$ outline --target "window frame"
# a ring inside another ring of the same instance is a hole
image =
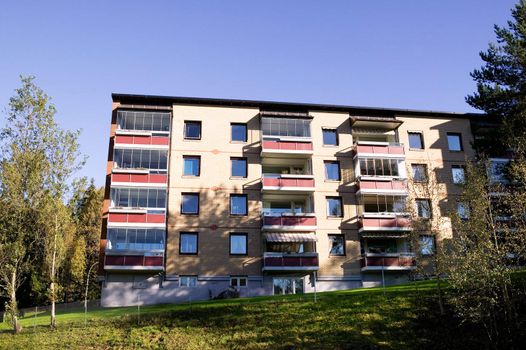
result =
[[[231,287],[240,288],[247,288],[248,286],[248,276],[230,276],[230,282],[229,286]],[[240,282],[243,278],[245,280],[245,284],[243,287]],[[231,284],[233,280],[237,280],[237,282],[235,286]]]
[[[231,169],[231,178],[238,179],[243,179],[248,178],[248,161],[247,157],[230,157]],[[245,175],[243,176],[235,175],[233,174],[234,166],[233,167],[234,161],[238,161],[242,160],[245,162]]]
[[[232,193],[230,194],[229,203],[229,210],[230,216],[248,216],[248,195],[246,194]],[[234,197],[244,197],[245,199],[245,207],[246,209],[245,214],[233,214],[232,211],[232,198],[236,198]]]
[[[340,161],[336,160],[325,160],[324,163],[325,177],[325,181],[340,182],[342,178],[341,174],[341,170]],[[336,179],[332,179],[328,177],[327,164],[336,164],[338,168],[338,173],[337,171],[338,178]]]
[[[455,184],[464,184],[466,179],[466,167],[463,165],[452,165],[451,168],[452,183]],[[461,169],[462,171],[462,181],[457,182],[455,179],[454,169]]]
[[[200,177],[201,165],[201,156],[197,155],[183,155],[183,176],[186,177]],[[187,174],[184,173],[185,169],[185,160],[188,159],[197,159],[198,161],[198,168],[197,175]]]
[[[341,196],[326,196],[326,213],[328,218],[343,218],[344,216],[343,200]],[[336,199],[339,201],[340,205],[340,215],[331,215],[330,212],[329,207],[330,209],[329,203],[329,199]]]
[[[322,127],[322,142],[323,146],[335,147],[339,146],[339,137],[338,130],[337,128],[329,127]],[[334,132],[335,136],[335,144],[329,144],[325,143],[325,139],[324,135],[325,131],[330,131]]]
[[[462,137],[462,133],[454,132],[447,132],[446,134],[448,146],[448,150],[451,152],[463,152],[464,150]],[[452,137],[457,135],[460,148],[461,149],[451,149],[451,145],[449,141],[450,136]]]
[[[185,120],[184,123],[184,133],[183,131],[184,140],[201,140],[202,138],[202,121],[190,120]],[[191,137],[187,136],[187,124],[198,124],[199,126],[199,136],[197,137]]]
[[[435,236],[431,234],[420,234],[418,238],[419,251],[420,255],[425,257],[428,256],[432,256],[435,254],[436,246]],[[430,238],[432,243],[432,245],[430,253],[423,253],[422,250],[422,241],[424,237],[426,238]]]
[[[232,256],[247,256],[248,254],[248,233],[240,232],[230,232],[229,235],[229,255]],[[232,250],[232,236],[245,237],[245,253],[233,253]]]
[[[248,130],[247,123],[233,122],[231,124],[230,122],[231,128],[231,136],[230,141],[234,143],[244,143],[248,142]],[[243,126],[245,129],[245,136],[244,140],[234,140],[234,136],[233,129],[234,126]]]
[[[179,232],[179,255],[198,255],[199,249],[199,233],[197,232],[186,231],[183,231]],[[195,245],[196,247],[195,252],[182,252],[182,235],[195,236]]]
[[[410,150],[424,150],[425,148],[425,143],[424,139],[423,132],[419,131],[408,131],[408,145]],[[411,146],[411,135],[418,135],[420,142],[420,148],[416,148]]]
[[[200,212],[200,193],[192,192],[182,192],[181,195],[181,204],[180,211],[181,215],[189,215],[198,216]],[[185,195],[189,195],[196,196],[197,198],[197,212],[193,213],[187,213],[183,211],[184,202],[183,199]]]
[[[424,198],[416,198],[415,201],[416,210],[417,218],[421,219],[428,220],[432,219],[433,215],[432,206],[430,199]],[[429,215],[428,217],[420,216],[419,213],[419,203],[423,203],[423,202],[427,203],[428,207]]]
[[[329,241],[331,244],[329,251],[329,256],[336,256],[340,257],[342,256],[346,256],[346,245],[345,234],[341,233],[336,234],[336,233],[332,234],[328,234],[328,237]],[[343,253],[341,254],[333,254],[332,251],[332,237],[340,237],[342,240]]]

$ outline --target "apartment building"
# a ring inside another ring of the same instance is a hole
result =
[[[473,158],[471,125],[486,117],[482,115],[344,106],[236,100],[113,94],[113,101],[101,243],[99,273],[102,284],[102,304],[108,306],[179,302],[214,298],[232,286],[243,296],[301,293],[354,288],[404,281],[415,267],[415,252],[432,257],[435,241],[452,237],[451,225],[445,213],[451,208],[463,209],[456,201],[466,159]],[[416,248],[408,239],[415,220],[424,221],[440,229],[419,232],[419,244]]]

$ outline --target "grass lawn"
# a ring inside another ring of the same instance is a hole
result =
[[[254,349],[294,349],[298,348],[331,349],[385,349],[438,348],[485,348],[484,338],[459,326],[455,319],[441,317],[438,312],[435,284],[432,280],[388,287],[384,290],[379,288],[319,293],[314,303],[314,294],[200,302],[191,304],[174,304],[141,307],[140,320],[137,314],[137,307],[99,309],[89,312],[86,327],[83,312],[62,313],[57,316],[58,330],[52,331],[48,328],[49,314],[27,315],[21,321],[24,328],[22,334],[12,335],[5,324],[0,326],[0,349],[54,349],[58,348],[101,349],[115,348],[190,349],[219,349],[223,348]]]

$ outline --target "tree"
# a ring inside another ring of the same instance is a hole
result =
[[[2,236],[2,249],[7,250],[11,261],[3,274],[19,274],[30,266],[29,261],[34,260],[40,262],[43,269],[47,270],[48,294],[52,306],[51,321],[52,328],[56,325],[54,307],[56,296],[56,277],[63,261],[65,247],[69,242],[68,238],[71,234],[67,210],[64,203],[69,193],[72,175],[83,166],[84,158],[80,155],[78,141],[79,131],[62,130],[55,121],[56,110],[43,90],[34,84],[34,77],[21,77],[22,87],[15,90],[15,94],[10,100],[6,126],[2,129],[1,136],[3,144],[0,183],[2,204],[12,216],[2,213],[2,230],[8,233]],[[8,294],[14,295],[12,288],[8,285]],[[14,241],[17,249],[9,250]],[[16,301],[10,303],[16,308]],[[37,281],[40,276],[32,276]],[[21,277],[17,277],[19,286]]]

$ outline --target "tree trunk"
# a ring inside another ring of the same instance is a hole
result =
[[[16,296],[17,274],[16,268],[13,268],[11,276],[11,281],[8,287],[9,289],[10,300],[9,303],[9,311],[12,321],[13,329],[14,333],[18,333],[23,329],[19,323],[18,318],[18,310]]]
[[[52,260],[51,271],[50,295],[51,303],[51,323],[50,325],[52,329],[56,328],[55,302],[55,273],[57,242],[58,224],[57,220],[57,216],[55,214],[55,229],[54,240]]]
[[[439,259],[437,256],[437,251],[435,254],[435,266],[437,278],[437,282],[438,300],[439,305],[440,313],[441,316],[445,315],[445,312],[443,302],[442,287],[441,283],[442,281],[440,276],[440,272]]]

